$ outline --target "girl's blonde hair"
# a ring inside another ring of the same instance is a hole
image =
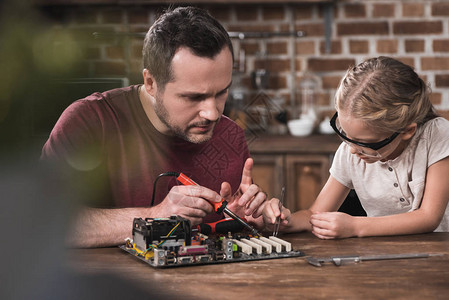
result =
[[[385,133],[391,133],[402,130],[408,125],[415,122],[420,125],[437,116],[429,98],[430,89],[411,67],[392,58],[382,56],[369,59],[354,67],[349,69],[341,81],[335,97],[336,108],[346,112],[355,118],[363,120],[375,131]]]

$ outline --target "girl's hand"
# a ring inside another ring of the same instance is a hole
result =
[[[312,233],[319,238],[324,239],[346,238],[356,236],[355,218],[347,214],[339,212],[326,212],[322,213],[318,212],[314,212],[310,218],[310,223],[312,226]]]
[[[275,198],[272,198],[271,200],[267,202],[264,208],[263,213],[263,218],[265,226],[271,231],[273,226],[276,222],[277,217],[280,216],[281,218],[281,222],[280,224],[285,226],[289,223],[291,214],[290,210],[282,206],[280,211],[279,206],[279,199]]]

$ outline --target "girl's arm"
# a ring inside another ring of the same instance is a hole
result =
[[[430,166],[427,170],[425,188],[420,208],[414,211],[394,215],[378,217],[354,217],[340,213],[328,213],[314,214],[311,218],[314,234],[323,239],[340,238],[356,236],[358,237],[413,234],[432,232],[440,223],[445,211],[449,198],[449,184],[448,180],[449,168],[449,157],[448,157]]]
[[[310,220],[311,215],[318,212],[325,212],[336,211],[341,205],[351,189],[343,185],[330,175],[328,180],[318,196],[314,203],[309,209],[297,211],[290,216],[289,223],[282,229],[287,232],[300,231],[306,230],[311,231],[312,227]]]
[[[422,202],[420,208],[414,211],[406,213],[382,217],[366,218],[357,220],[357,236],[361,237],[366,236],[391,235],[412,234],[431,232],[437,228],[441,221],[449,200],[449,184],[448,180],[449,170],[449,157],[444,158],[446,159],[441,160],[430,166],[427,170],[425,187]]]

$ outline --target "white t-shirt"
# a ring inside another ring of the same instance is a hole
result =
[[[350,153],[350,148],[346,143],[342,143],[336,153],[330,171],[331,175],[338,181],[345,186],[355,190],[368,217],[382,216],[403,213],[419,209],[422,200],[425,184],[426,172],[428,167],[449,155],[449,120],[439,117],[427,122],[419,128],[407,147],[398,157],[390,161],[367,164],[357,156]],[[442,221],[435,231],[449,231],[449,205],[447,205]],[[446,181],[449,185],[449,173]]]

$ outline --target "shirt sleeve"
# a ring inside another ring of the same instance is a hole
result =
[[[437,162],[449,156],[449,121],[443,118],[437,118],[432,121],[426,129],[427,131],[425,135],[428,139],[428,167]]]
[[[78,100],[70,105],[62,114],[52,131],[42,150],[41,159],[68,163],[72,167],[81,171],[87,170],[97,167],[101,160],[103,124],[99,116],[93,108],[90,102],[83,100]]]
[[[346,143],[341,143],[334,156],[330,170],[331,176],[335,178],[339,182],[343,185],[351,189],[354,189],[350,173],[349,167],[351,164],[348,158],[350,158],[349,147]]]

